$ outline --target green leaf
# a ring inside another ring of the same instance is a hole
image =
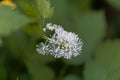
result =
[[[29,24],[22,28],[22,30],[28,34],[34,36],[36,36],[41,37],[39,36],[43,35],[43,30],[41,26],[39,24],[33,23],[34,24]]]
[[[9,49],[9,54],[10,54],[15,57],[18,58],[19,57],[23,57],[21,58],[25,57],[25,53],[27,49],[28,43],[29,41],[24,34],[20,32],[17,32],[15,33],[3,38],[3,43],[6,48],[7,46],[8,51]]]
[[[42,65],[38,62],[31,61],[27,61],[26,63],[28,68],[28,70],[32,77],[32,80],[53,80],[54,78],[54,72],[48,67],[44,65]]]
[[[120,0],[107,0],[107,2],[117,9],[119,9],[120,11]]]
[[[109,41],[102,43],[97,49],[94,55],[94,59],[93,60],[89,60],[86,64],[84,74],[85,80],[119,80],[120,78],[120,62],[119,64],[120,58],[120,53],[119,55],[120,51],[120,48],[119,50],[120,46],[120,40],[109,40]]]
[[[37,7],[39,11],[39,12],[43,19],[51,17],[53,13],[54,8],[52,7],[51,6],[49,0],[36,0]]]
[[[24,25],[30,22],[30,20],[25,16],[21,14],[20,13],[18,10],[10,8],[11,7],[5,7],[7,6],[0,5],[0,12],[1,10],[0,15],[0,35],[9,34],[9,33],[14,31],[18,29]]]
[[[34,2],[33,2],[29,0],[18,0],[17,2],[18,6],[25,15],[31,18],[36,20],[40,18],[40,14],[39,14],[38,10],[35,5]]]
[[[70,60],[67,60],[67,63],[71,64],[76,65],[82,64],[84,62],[88,59],[89,59],[90,56],[95,47],[98,45],[104,36],[105,32],[105,25],[106,25],[104,12],[100,11],[98,12],[90,12],[86,13],[79,15],[81,14],[76,14],[73,19],[74,21],[75,22],[70,22],[72,26],[71,28],[70,26],[71,29],[77,33],[78,33],[79,36],[83,42],[82,54],[81,52],[80,54],[82,55],[78,55],[80,56],[74,58]]]

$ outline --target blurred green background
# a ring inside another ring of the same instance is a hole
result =
[[[0,7],[0,80],[120,80],[120,25],[120,0],[50,0],[48,3],[48,0],[1,0]],[[62,26],[68,31],[74,32],[79,35],[83,42],[83,46],[81,55],[80,55],[69,60],[62,58],[57,59],[50,55],[41,55],[36,52],[36,44],[42,42],[41,36],[44,34],[42,28],[44,28],[46,24],[51,23],[58,24]]]

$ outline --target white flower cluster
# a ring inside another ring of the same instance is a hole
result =
[[[50,22],[49,24],[47,24],[45,29],[44,29],[46,32],[46,29],[53,31],[54,29],[55,33],[50,37],[52,38],[48,38],[45,43],[41,42],[38,46],[37,44],[37,49],[36,49],[39,53],[44,55],[45,54],[50,54],[56,57],[57,58],[63,57],[67,59],[71,59],[71,57],[74,57],[80,55],[80,53],[82,48],[83,42],[82,44],[81,39],[79,39],[78,35],[77,35],[74,33],[65,31],[60,25],[54,25],[56,24],[52,25]]]

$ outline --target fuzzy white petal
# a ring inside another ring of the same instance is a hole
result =
[[[63,57],[67,59],[71,59],[71,57],[75,57],[79,55],[80,55],[81,49],[82,51],[82,46],[83,44],[81,40],[78,36],[78,35],[72,32],[68,32],[63,29],[60,25],[54,25],[56,24],[52,25],[51,23],[47,24],[46,28],[50,30],[54,30],[55,32],[51,38],[48,38],[48,41],[46,45],[45,45],[42,43],[41,42],[39,46],[37,46],[37,52],[39,52],[39,53],[44,55],[45,54],[50,54],[56,57],[57,58]]]

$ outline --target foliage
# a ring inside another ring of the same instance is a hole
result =
[[[0,0],[0,56],[0,80],[120,80],[120,65],[119,61],[120,57],[119,52],[120,54],[120,39],[119,41],[120,35],[120,22],[119,24],[120,18],[120,0]],[[46,24],[51,22],[63,26],[66,30],[77,33],[83,42],[82,54],[69,60],[61,58],[57,59],[52,56],[48,55],[41,55],[36,52],[36,44],[45,41],[41,38],[43,34],[44,35],[53,34],[49,32],[45,34],[43,30]]]
[[[86,66],[84,67],[86,68],[84,72],[85,76],[85,80],[119,80],[120,78],[120,74],[118,73],[120,73],[119,69],[120,71],[120,66],[119,62],[120,56],[119,52],[120,54],[120,48],[119,50],[120,44],[119,40],[110,40],[108,41],[107,41],[101,44],[98,48],[95,53],[94,59],[87,62]]]
[[[5,34],[9,34],[10,32],[15,30],[26,24],[30,22],[30,21],[25,15],[19,14],[21,13],[17,10],[14,10],[11,8],[1,5],[0,6],[0,10],[2,10],[0,13],[0,19],[1,17],[0,22],[0,27],[1,25],[0,30],[0,35]]]

